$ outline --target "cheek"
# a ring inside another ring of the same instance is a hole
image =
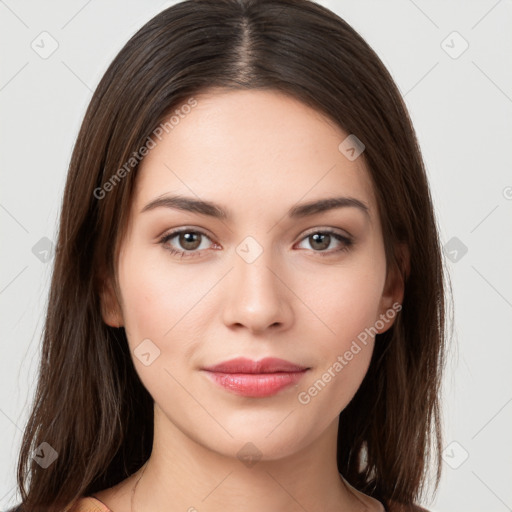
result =
[[[194,308],[207,291],[185,266],[172,272],[165,258],[152,258],[132,248],[130,252],[125,253],[119,263],[119,276],[123,301],[123,314],[127,338],[135,368],[143,384],[157,402],[170,395],[180,396],[184,393],[173,376],[180,380],[185,366],[183,361],[188,361],[201,337],[193,330],[197,320],[196,315],[200,308]],[[150,357],[143,358],[148,352]]]
[[[357,288],[357,293],[345,296],[339,293],[332,297],[336,297],[329,306],[324,305],[324,317],[329,328],[324,327],[312,329],[308,338],[314,340],[314,365],[310,377],[300,388],[297,398],[300,403],[307,406],[315,411],[314,416],[325,414],[328,418],[333,419],[346,407],[359,388],[368,370],[374,347],[374,334],[371,329],[375,321],[375,311],[378,301],[372,289],[364,290]],[[349,292],[349,287],[343,289]]]
[[[343,267],[325,269],[297,282],[296,286],[300,289],[299,296],[308,307],[309,323],[325,343],[325,348],[327,352],[337,349],[343,349],[345,343],[357,335],[366,328],[374,324],[378,315],[384,277],[384,268],[375,260],[367,265],[360,264]]]
[[[355,394],[367,372],[373,351],[375,331],[372,329],[377,321],[385,270],[381,261],[369,259],[365,264],[334,268],[303,281],[302,295],[306,298],[305,302],[314,314],[307,323],[309,332],[307,339],[314,340],[315,368],[307,382],[301,387],[298,399],[300,403],[319,410],[328,410],[334,415],[343,410]]]
[[[156,257],[149,257],[141,251],[134,250],[125,254],[120,263],[120,273],[121,287],[123,294],[123,312],[127,333],[134,343],[137,339],[149,338],[154,339],[156,343],[161,343],[172,337],[175,332],[179,331],[182,325],[182,318],[187,317],[193,312],[194,305],[198,303],[205,292],[205,283],[194,278],[194,271],[191,266],[178,268],[171,273],[169,264],[161,254]]]

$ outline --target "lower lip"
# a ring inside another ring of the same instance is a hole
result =
[[[300,380],[307,370],[297,372],[284,372],[260,374],[230,374],[218,372],[206,372],[215,383],[236,394],[249,397],[268,397],[276,394],[281,390],[291,385],[295,384]]]

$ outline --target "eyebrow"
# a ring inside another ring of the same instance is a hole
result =
[[[141,211],[141,213],[163,207],[196,213],[220,219],[227,220],[231,219],[231,214],[225,210],[219,205],[213,202],[176,195],[176,196],[165,195],[157,198],[148,203]],[[300,204],[291,208],[288,213],[288,217],[292,219],[302,218],[334,209],[346,207],[355,207],[369,216],[369,207],[363,202],[358,199],[351,197],[332,197]]]

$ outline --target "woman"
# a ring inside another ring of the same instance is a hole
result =
[[[376,54],[348,24],[328,10],[306,0],[192,0],[177,4],[151,19],[118,53],[93,95],[74,148],[65,189],[35,403],[24,436],[17,470],[22,503],[17,510],[133,512],[168,510],[343,510],[400,511],[419,510],[430,463],[439,483],[441,439],[439,393],[445,345],[445,287],[437,227],[423,161],[408,113],[394,82]]]

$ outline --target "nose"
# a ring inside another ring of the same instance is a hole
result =
[[[293,314],[291,302],[293,294],[286,284],[287,280],[282,267],[277,265],[272,259],[271,250],[264,250],[255,261],[246,260],[237,253],[233,254],[233,268],[226,278],[226,284],[228,288],[226,294],[227,298],[223,307],[223,321],[228,327],[247,328],[253,333],[262,333],[270,329],[274,331],[289,328],[293,320]]]

